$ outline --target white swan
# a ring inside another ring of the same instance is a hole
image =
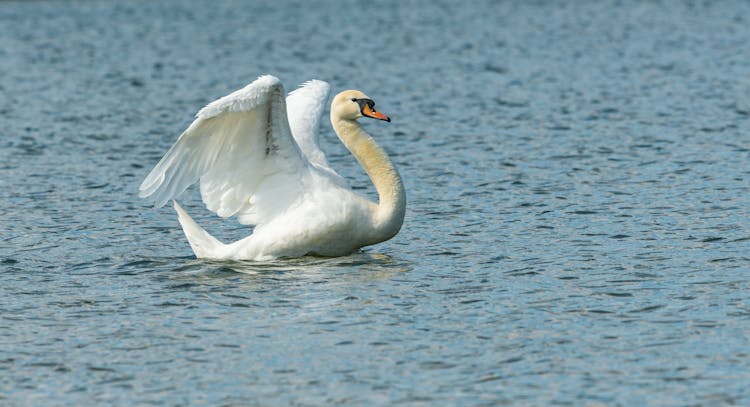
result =
[[[339,138],[364,168],[377,189],[380,203],[372,202],[349,189],[344,179],[330,167],[317,142],[319,122],[329,91],[328,83],[315,80],[306,83],[285,98],[282,84],[274,76],[262,76],[247,86],[209,104],[197,113],[196,118],[145,179],[139,189],[139,196],[153,199],[157,208],[181,194],[187,187],[200,179],[200,191],[207,208],[223,218],[236,216],[242,224],[255,225],[252,235],[230,244],[224,244],[205,231],[174,201],[179,221],[197,258],[260,260],[307,255],[336,256],[348,254],[362,247],[388,240],[400,230],[404,218],[406,201],[405,189],[397,170],[386,154],[356,122],[361,116],[390,121],[387,116],[375,110],[373,101],[361,92],[352,90],[341,92],[332,100],[330,120]]]

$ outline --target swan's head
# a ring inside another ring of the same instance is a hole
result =
[[[343,119],[350,120],[355,120],[361,117],[367,117],[386,121],[390,122],[390,118],[384,114],[375,109],[375,102],[362,92],[355,90],[346,90],[336,95],[333,100],[331,107],[332,113]]]

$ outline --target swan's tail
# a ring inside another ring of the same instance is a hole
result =
[[[175,199],[174,202],[174,208],[178,215],[178,219],[182,227],[188,241],[197,258],[221,258],[220,253],[226,245],[221,242],[211,235],[194,221],[187,212],[185,212]]]

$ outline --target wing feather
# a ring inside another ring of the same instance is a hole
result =
[[[282,209],[301,194],[300,180],[304,180],[310,164],[299,148],[290,130],[286,110],[283,87],[278,79],[270,75],[261,77],[245,87],[207,105],[198,112],[195,120],[181,136],[144,180],[140,187],[140,196],[152,198],[157,206],[161,206],[183,192],[187,187],[200,179],[202,197],[208,209],[223,217],[231,216],[240,212],[246,215],[239,219],[245,223],[258,223]],[[274,192],[272,196],[260,199],[255,195],[262,195],[271,174],[283,193]],[[259,202],[266,203],[267,208],[257,208]],[[259,216],[248,216],[254,212]]]
[[[287,96],[286,101],[288,110],[290,127],[293,135],[302,152],[310,163],[327,173],[336,181],[341,184],[346,184],[345,180],[331,168],[325,155],[319,145],[319,136],[320,122],[330,91],[330,87],[328,83],[318,80],[311,80],[303,84]]]

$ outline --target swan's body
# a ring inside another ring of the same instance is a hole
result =
[[[362,247],[388,240],[399,231],[404,218],[406,197],[400,176],[387,155],[359,125],[355,119],[365,116],[391,121],[375,110],[373,101],[359,91],[345,91],[335,97],[331,106],[331,123],[339,138],[357,159],[371,178],[379,194],[379,203],[372,202],[348,188],[346,181],[331,168],[317,142],[319,122],[329,91],[329,85],[321,81],[310,81],[284,99],[283,85],[274,76],[263,76],[244,88],[211,103],[199,111],[194,121],[140,185],[140,196],[152,198],[160,207],[199,180],[202,198],[208,209],[223,217],[236,216],[241,223],[256,226],[250,236],[230,244],[224,244],[206,232],[175,201],[174,205],[186,236],[196,256],[200,258],[257,260],[307,255],[338,256],[348,254]]]

